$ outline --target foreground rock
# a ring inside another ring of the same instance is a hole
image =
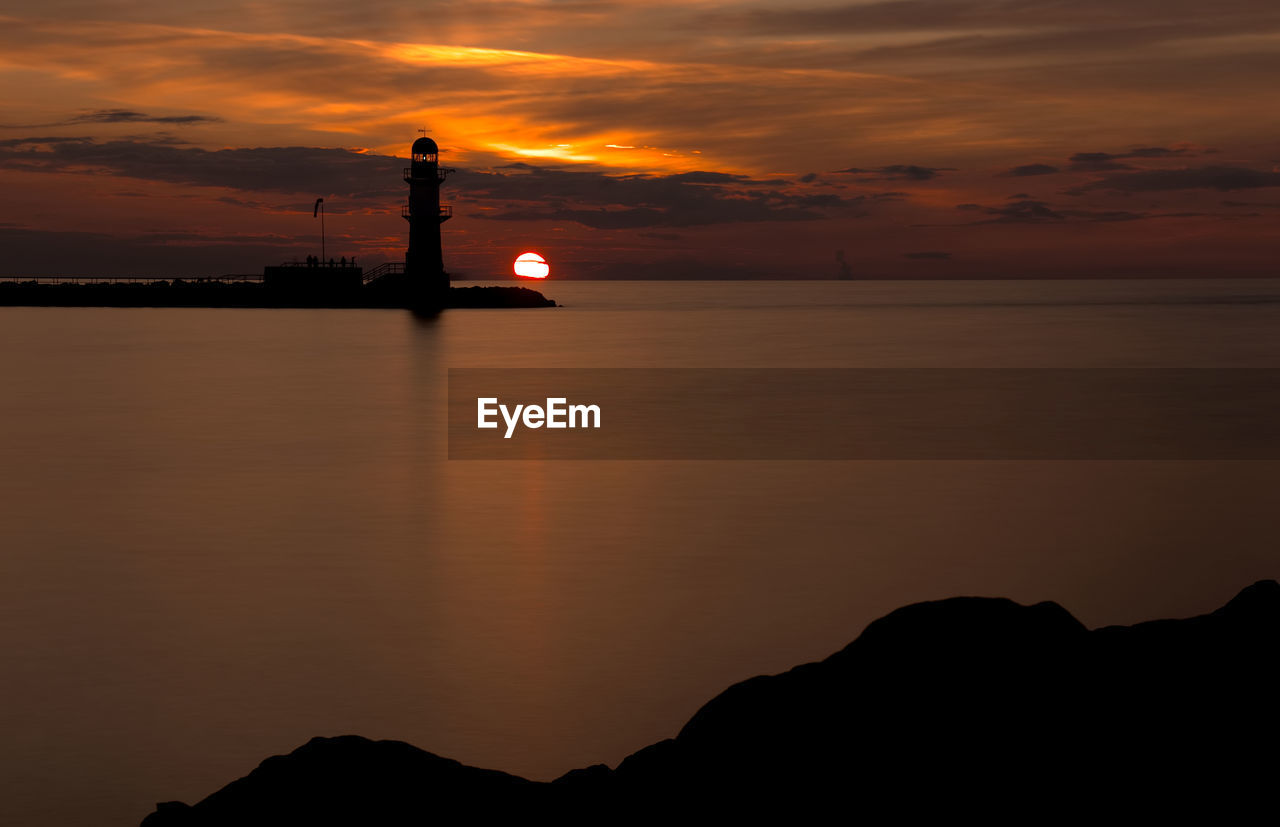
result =
[[[1277,657],[1280,652],[1280,584],[1263,580],[1209,616],[1088,630],[1056,603],[1022,606],[1004,599],[960,598],[908,606],[874,622],[851,645],[823,661],[735,684],[698,711],[676,737],[642,749],[611,770],[603,765],[574,771],[548,785],[458,764],[402,743],[347,737],[314,740],[287,756],[275,757],[195,806],[163,804],[143,822],[146,827],[181,825],[491,823],[536,817],[575,823],[742,820],[915,822],[921,819],[970,817],[999,822],[1233,820],[1255,808],[1272,809],[1275,778],[1280,770]]]

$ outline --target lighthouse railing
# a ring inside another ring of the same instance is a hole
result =
[[[436,172],[438,182],[444,182],[449,174],[457,171],[451,168],[437,167]],[[412,167],[407,167],[403,169],[403,177],[405,181],[422,180],[414,177]]]

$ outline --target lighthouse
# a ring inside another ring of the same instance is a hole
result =
[[[438,160],[439,148],[431,138],[424,136],[414,142],[411,149],[411,166],[404,170],[404,179],[409,185],[409,203],[402,208],[402,215],[410,224],[409,244],[405,259],[405,272],[412,289],[426,295],[442,296],[448,288],[448,278],[443,266],[440,225],[452,217],[452,206],[440,204],[440,186],[453,170],[440,167]]]

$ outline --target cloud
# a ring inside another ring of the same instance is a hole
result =
[[[504,205],[501,209],[474,213],[475,217],[503,221],[570,221],[598,229],[624,229],[646,227],[683,227],[769,221],[810,221],[846,213],[872,199],[862,195],[845,197],[830,193],[783,190],[778,179],[758,180],[739,175],[704,170],[663,175],[611,174],[596,170],[565,167],[540,167],[522,163],[505,165],[498,170],[469,172],[459,176],[462,200],[484,204],[495,201]]]
[[[949,260],[952,256],[951,252],[939,251],[924,251],[918,252],[903,253],[904,258],[917,260]]]
[[[1244,28],[1252,21],[1274,19],[1275,15],[1248,0],[1224,0],[1208,9],[1203,4],[1162,0],[1134,0],[1118,5],[1110,0],[1081,0],[1068,4],[1048,4],[1035,0],[952,0],[944,4],[929,0],[882,0],[878,2],[792,7],[784,11],[768,8],[759,8],[733,13],[713,12],[711,16],[723,24],[754,31],[775,31],[788,34],[842,31],[966,30],[1019,29],[1029,26],[1116,26],[1146,21],[1159,12],[1164,20],[1197,21],[1230,15]]]
[[[688,172],[673,174],[666,177],[670,180],[693,184],[724,184],[745,182],[751,180],[749,176],[719,172],[701,171]],[[769,182],[773,183],[786,183],[784,182]]]
[[[1042,60],[1064,54],[1124,53],[1162,43],[1180,43],[1186,52],[1185,42],[1273,31],[1280,20],[1278,10],[1252,0],[1225,0],[1212,4],[1175,0],[1077,0],[1071,3],[1047,3],[1040,0],[950,0],[884,0],[781,8],[719,9],[706,13],[697,30],[714,30],[758,38],[803,40],[803,50],[820,51],[812,41],[832,41],[838,38],[864,38],[874,45],[861,49],[844,47],[845,54],[864,63],[870,59],[923,59],[946,56],[999,58],[1034,54]],[[892,34],[892,38],[874,36]]]
[[[0,227],[0,246],[5,250],[5,269],[7,274],[26,276],[51,275],[145,276],[152,277],[260,273],[264,262],[278,261],[298,252],[297,240],[270,235],[257,236],[224,234],[206,238],[160,233],[131,237],[73,231],[54,231],[20,228]]]
[[[977,204],[958,204],[957,209],[980,211],[991,217],[973,223],[982,224],[1048,224],[1074,222],[1105,222],[1128,221],[1151,217],[1146,214],[1114,210],[1092,210],[1056,208],[1043,201],[1026,199],[999,206],[985,206]]]
[[[793,204],[715,196],[711,198],[669,202],[662,207],[600,207],[593,210],[559,206],[545,207],[529,206],[495,212],[479,212],[473,217],[502,221],[570,221],[595,229],[609,230],[660,227],[688,227],[718,224],[775,221],[810,221],[829,217],[821,211]]]
[[[1253,202],[1229,200],[1225,200],[1221,202],[1222,206],[1235,208],[1240,207],[1244,207],[1270,209],[1280,209],[1280,202]]]
[[[1001,175],[1008,177],[1025,177],[1060,173],[1059,168],[1049,165],[1041,163],[1033,163],[1012,168]]]
[[[982,223],[1041,223],[1063,221],[1066,217],[1062,214],[1053,210],[1045,202],[1033,200],[1020,200],[1004,206],[982,208],[983,212],[995,218]]]
[[[85,143],[90,142],[92,138],[82,137],[54,136],[47,136],[43,137],[31,137],[0,140],[0,150],[27,147],[32,151],[41,146],[48,146],[63,143]],[[4,155],[0,153],[0,159]]]
[[[1070,195],[1099,190],[1118,193],[1130,193],[1198,189],[1226,191],[1280,186],[1280,171],[1217,165],[1176,169],[1147,170],[1109,175],[1069,190]]]
[[[506,221],[565,220],[598,229],[614,229],[770,221],[808,221],[846,212],[869,201],[899,197],[895,192],[846,197],[832,193],[786,189],[782,179],[757,179],[741,174],[699,170],[661,175],[615,174],[574,166],[541,167],[518,161],[492,170],[457,170],[455,198],[462,203],[503,206],[495,210],[472,211],[473,217]],[[405,160],[364,151],[311,147],[263,147],[211,150],[159,141],[26,138],[0,142],[0,167],[30,172],[103,174],[203,187],[218,187],[253,193],[300,193],[391,202],[406,197],[401,175]],[[268,205],[256,199],[233,198],[235,204],[266,209]],[[270,210],[289,209],[275,204]]]
[[[1076,153],[1069,158],[1071,171],[1102,171],[1135,169],[1132,165],[1120,163],[1120,159],[1134,159],[1167,158],[1191,154],[1192,150],[1188,148],[1140,147],[1123,153],[1089,152]]]
[[[0,142],[0,168],[53,173],[80,172],[105,172],[117,176],[197,186],[219,187],[258,192],[310,193],[351,197],[387,197],[403,194],[404,187],[400,181],[403,159],[335,148],[299,147],[265,147],[212,150],[171,144],[165,141],[25,138]]]
[[[199,115],[156,116],[129,110],[117,109],[107,109],[75,116],[64,123],[70,124],[89,123],[150,123],[180,125],[221,122],[222,118]]]
[[[902,180],[921,181],[930,180],[938,176],[940,172],[954,171],[954,168],[944,167],[929,167],[911,164],[895,164],[872,169],[865,169],[853,167],[833,171],[836,173],[867,176],[867,180]]]
[[[1093,152],[1089,153],[1077,153],[1069,159],[1071,171],[1078,171],[1128,170],[1135,168],[1131,165],[1119,162],[1115,158],[1126,157],[1100,152]]]
[[[202,115],[180,115],[158,116],[131,110],[119,109],[103,109],[80,114],[60,121],[36,124],[0,124],[0,128],[43,128],[89,124],[131,124],[146,123],[170,125],[189,125],[221,122],[222,118]]]

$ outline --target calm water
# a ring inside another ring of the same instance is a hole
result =
[[[442,417],[447,367],[1280,366],[1280,281],[1018,283],[555,283],[545,290],[568,307],[552,311],[454,311],[432,322],[394,311],[0,308],[0,593],[0,823],[25,825],[136,824],[159,799],[195,800],[314,735],[349,733],[404,740],[465,762],[547,779],[579,765],[607,762],[675,732],[700,704],[733,681],[825,656],[854,638],[866,622],[903,603],[963,593],[1059,600],[1091,626],[1211,610],[1252,580],[1280,575],[1274,518],[1276,463],[760,462],[446,462]]]

